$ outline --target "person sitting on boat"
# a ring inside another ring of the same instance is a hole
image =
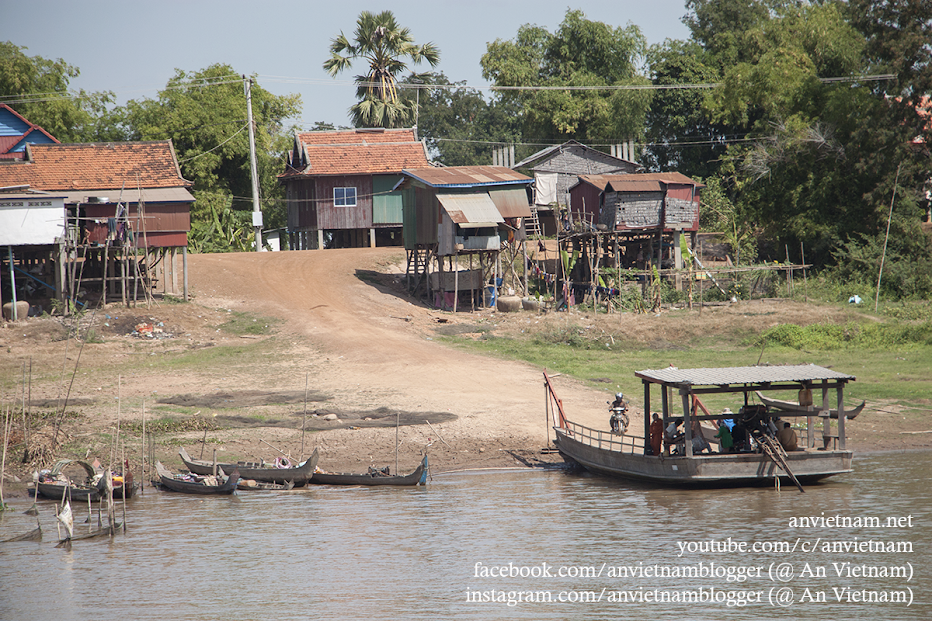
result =
[[[699,454],[707,450],[711,453],[711,448],[709,443],[704,437],[699,420],[693,419],[691,423],[693,454]]]
[[[798,450],[798,439],[796,433],[792,428],[789,422],[784,422],[783,427],[779,432],[777,438],[784,450],[789,452]]]
[[[652,454],[656,456],[660,455],[662,450],[663,434],[663,424],[657,412],[652,413],[652,421],[649,428],[650,442]]]
[[[733,449],[738,452],[749,450],[747,429],[742,422],[737,422],[732,429],[731,432],[733,440]]]
[[[730,432],[726,424],[722,422],[719,427],[718,433],[714,437],[720,440],[721,453],[730,453],[733,451],[734,441]]]
[[[664,433],[664,441],[670,453],[675,455],[680,449],[680,445],[685,444],[685,434],[677,428],[682,424],[683,420],[678,418],[672,420],[665,430]]]

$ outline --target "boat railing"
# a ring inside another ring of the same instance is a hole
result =
[[[559,428],[563,433],[584,444],[604,450],[626,453],[641,453],[644,449],[643,438],[625,434],[619,434],[609,431],[594,429],[569,421],[564,421],[564,426]]]

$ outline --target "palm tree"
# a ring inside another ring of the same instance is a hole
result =
[[[417,47],[408,28],[399,27],[391,10],[376,14],[364,10],[359,16],[353,42],[342,33],[332,41],[330,48],[331,56],[322,66],[332,77],[350,66],[355,59],[364,58],[369,64],[368,74],[356,76],[358,102],[350,108],[354,124],[359,127],[400,127],[412,118],[413,109],[397,96],[397,76],[408,68],[403,59],[408,58],[414,65],[426,60],[433,68],[439,61],[439,50],[432,42]]]

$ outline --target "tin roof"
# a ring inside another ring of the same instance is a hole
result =
[[[677,172],[663,172],[661,173],[602,174],[578,175],[579,182],[575,185],[582,183],[587,183],[601,190],[640,192],[649,191],[662,191],[664,185],[676,184],[683,185],[692,185],[698,188],[705,187],[702,183],[696,181],[687,176]]]
[[[645,381],[685,387],[690,386],[726,386],[736,384],[767,384],[785,382],[793,383],[812,382],[827,380],[854,381],[855,377],[810,364],[806,365],[766,366],[680,369],[673,367],[657,370],[645,370],[636,372],[635,375]]]
[[[411,169],[405,169],[403,173],[429,186],[443,188],[487,186],[485,185],[528,184],[532,183],[533,179],[508,168],[499,166],[458,166],[454,167],[438,167]]]
[[[489,195],[503,218],[512,218],[531,217],[531,212],[526,190],[523,188],[510,188],[499,190],[490,190]]]
[[[504,221],[497,207],[488,194],[483,192],[475,194],[458,194],[454,195],[444,194],[438,194],[437,199],[455,224],[468,225],[487,224],[491,226]]]

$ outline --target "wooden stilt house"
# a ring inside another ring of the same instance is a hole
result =
[[[494,305],[503,282],[511,276],[511,289],[526,289],[526,273],[523,279],[512,268],[518,256],[524,253],[524,219],[531,216],[529,189],[533,179],[502,166],[464,166],[409,169],[403,171],[404,179],[398,188],[414,190],[414,201],[406,207],[404,217],[404,241],[408,257],[407,276],[414,291],[426,291],[430,299],[439,307],[455,310],[460,307],[460,292],[467,294],[471,305]],[[505,248],[507,259],[503,265],[501,251]]]

